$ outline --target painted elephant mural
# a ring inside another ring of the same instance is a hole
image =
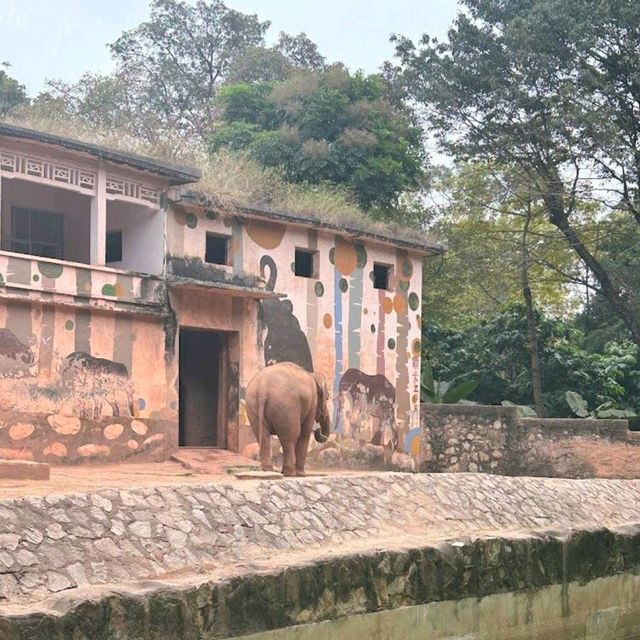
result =
[[[290,300],[269,299],[261,301],[260,305],[262,321],[267,331],[264,341],[264,350],[265,366],[281,362],[293,362],[309,372],[313,372],[313,362],[307,338],[293,312],[293,306]],[[265,279],[265,268],[269,267],[269,277],[267,281],[267,289],[274,291],[277,278],[277,268],[273,259],[269,256],[262,256],[260,263],[261,276]]]
[[[0,328],[0,376],[5,377],[22,377],[30,375],[30,368],[35,362],[35,357],[30,347],[22,342],[15,334],[14,332],[7,328]]]
[[[396,392],[394,387],[384,375],[368,375],[357,369],[348,369],[342,377],[339,386],[336,431],[347,437],[396,450],[398,446],[398,431],[395,418],[395,407]]]
[[[133,416],[132,397],[132,386],[127,368],[124,364],[93,356],[84,352],[78,351],[70,354],[62,361],[59,379],[61,397],[68,399],[73,405],[74,413],[80,417],[96,419],[103,415],[124,416]]]

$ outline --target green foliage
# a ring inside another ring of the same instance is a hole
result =
[[[485,404],[501,404],[506,400],[517,405],[531,405],[532,399],[530,361],[527,345],[527,328],[523,305],[511,305],[479,322],[461,330],[446,329],[426,322],[423,331],[423,359],[431,364],[441,377],[456,383],[470,377],[480,382],[470,397],[473,400]],[[610,402],[609,408],[624,409],[640,409],[640,348],[630,341],[609,343],[601,354],[590,352],[583,349],[584,335],[568,321],[552,318],[537,311],[536,318],[544,402],[548,415],[561,417],[569,414],[566,391],[575,391],[585,398],[589,406],[600,406]]]
[[[429,230],[448,247],[442,259],[426,261],[424,269],[424,313],[429,319],[449,326],[464,327],[500,310],[504,305],[522,301],[522,239],[525,217],[530,200],[532,213],[527,236],[528,264],[528,278],[534,299],[539,306],[558,314],[565,314],[574,311],[568,293],[581,276],[579,263],[559,231],[548,222],[538,200],[530,191],[530,183],[527,177],[511,168],[502,170],[487,163],[460,163],[451,169],[441,168],[433,173],[429,191],[432,217]]]
[[[600,254],[595,230],[597,220],[622,212],[631,223],[640,226],[640,180],[637,118],[640,90],[638,67],[640,4],[636,2],[565,0],[464,0],[444,43],[424,36],[418,44],[401,37],[396,39],[399,63],[395,68],[387,65],[387,72],[404,94],[423,108],[430,131],[444,149],[458,160],[480,160],[502,167],[518,167],[538,193],[550,222],[558,229],[589,272],[591,286],[607,299],[611,308],[629,330],[635,343],[640,344],[639,288],[629,288],[614,267]],[[578,203],[589,202],[596,210],[586,229]]]
[[[224,147],[245,149],[262,164],[269,167],[281,167],[291,182],[315,184],[325,182],[347,187],[354,193],[359,204],[366,209],[377,208],[379,217],[390,217],[380,212],[398,207],[402,193],[418,187],[424,159],[420,130],[411,124],[408,114],[404,109],[392,106],[385,96],[386,86],[379,76],[367,76],[361,73],[351,74],[339,64],[317,72],[298,73],[285,81],[230,85],[220,91],[215,101],[223,121],[216,125],[208,139],[212,154]]]
[[[36,100],[50,104],[59,103],[67,115],[79,118],[91,125],[104,128],[117,127],[152,144],[158,144],[164,136],[178,133],[188,146],[194,138],[205,139],[218,115],[211,102],[228,82],[248,84],[256,82],[282,80],[303,69],[318,70],[324,68],[324,59],[304,33],[295,36],[282,33],[274,46],[266,47],[265,35],[271,23],[228,7],[222,0],[199,0],[193,3],[182,0],[151,0],[149,20],[124,33],[109,47],[116,69],[109,75],[84,74],[77,83],[50,82],[47,90]],[[251,92],[246,90],[244,108],[250,110]],[[239,113],[239,120],[245,121],[246,114]]]
[[[574,414],[581,418],[613,418],[624,419],[638,416],[635,411],[626,409],[618,409],[613,406],[613,402],[609,401],[595,408],[594,412],[589,410],[588,402],[578,393],[573,391],[567,391],[565,395],[568,404]]]
[[[507,406],[512,406],[516,407],[518,415],[521,417],[537,417],[537,413],[534,408],[527,405],[518,405],[514,403],[507,400],[503,400],[500,405]]]
[[[430,363],[424,363],[421,384],[421,402],[433,404],[455,404],[469,397],[478,386],[478,382],[474,380],[465,380],[454,385],[450,382],[434,380],[433,373]]]
[[[20,84],[16,80],[9,76],[6,70],[9,66],[7,62],[0,65],[0,116],[6,115],[9,111],[18,106],[28,103],[29,100],[24,86]]]

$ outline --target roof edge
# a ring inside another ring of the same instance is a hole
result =
[[[91,143],[87,143],[74,139],[0,122],[0,134],[9,137],[28,140],[58,146],[74,151],[86,153],[106,161],[129,166],[136,169],[153,173],[169,179],[172,185],[177,186],[197,181],[203,176],[200,169],[165,162],[152,158],[135,154],[126,153]]]
[[[245,205],[234,205],[237,213],[260,218],[321,228],[329,231],[340,232],[345,236],[354,237],[365,237],[380,243],[419,252],[427,256],[434,256],[441,255],[446,251],[445,247],[434,241],[428,239],[420,240],[414,240],[393,236],[393,231],[389,230],[389,235],[377,230],[367,230],[363,228],[349,225],[344,225],[323,221],[317,218],[309,217],[299,214],[262,207]],[[203,207],[219,208],[219,205],[195,191],[181,193],[177,202],[183,201]]]

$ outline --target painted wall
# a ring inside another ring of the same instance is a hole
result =
[[[272,362],[289,360],[324,374],[331,385],[335,430],[346,446],[359,449],[368,444],[391,451],[404,449],[405,441],[419,431],[419,400],[421,257],[384,245],[365,242],[351,242],[335,235],[311,229],[262,220],[218,219],[215,214],[176,208],[168,218],[167,243],[170,259],[188,263],[193,273],[208,272],[211,279],[231,284],[246,284],[247,275],[260,274],[269,289],[287,294],[285,299],[271,299],[260,301],[257,331],[253,329],[255,315],[245,315],[243,322],[234,326],[240,334],[239,382],[241,399],[248,382],[258,369]],[[230,240],[228,266],[207,265],[203,262],[207,232],[227,235]],[[293,274],[295,247],[317,250],[319,271],[317,278],[303,278]],[[372,270],[374,262],[394,265],[389,291],[373,289]],[[241,405],[238,443],[240,452],[254,456],[256,446]],[[197,327],[208,320],[205,312],[191,323]]]
[[[140,273],[161,274],[163,270],[164,258],[164,227],[165,215],[164,211],[121,201],[109,201],[107,205],[107,231],[118,230],[122,231],[122,262],[108,263],[111,267],[135,271]]]
[[[5,429],[0,429],[0,450],[37,459],[117,459],[148,452],[148,438],[159,456],[168,454],[178,443],[179,327],[227,331],[227,444],[231,450],[255,456],[257,447],[244,410],[244,391],[250,379],[267,364],[287,359],[324,374],[330,384],[336,438],[353,451],[402,452],[419,425],[419,381],[421,258],[383,245],[347,241],[333,234],[277,223],[235,218],[226,220],[177,208],[166,216],[167,280],[141,277],[104,268],[87,268],[31,258],[0,256],[0,286],[4,283],[4,299],[0,307],[0,411],[6,411]],[[149,252],[138,249],[124,255],[142,270],[159,260],[156,243],[163,212],[137,226],[126,215],[130,205],[111,205],[111,226],[153,235]],[[229,265],[208,265],[203,262],[207,231],[229,236]],[[305,278],[294,275],[293,265],[296,246],[318,251],[318,278]],[[374,290],[371,275],[374,261],[394,265],[389,291]],[[286,298],[257,299],[244,291],[220,291],[218,284],[286,293]],[[65,442],[58,439],[53,415],[71,419],[74,425]],[[126,420],[143,420],[147,429],[143,438],[133,437]],[[320,449],[314,442],[318,456],[336,451],[332,442]],[[115,435],[116,447],[105,434]]]
[[[57,262],[2,255],[0,259],[0,281],[4,295],[0,310],[0,457],[55,461],[121,459],[141,454],[162,459],[177,443],[175,416],[168,399],[165,370],[165,325],[159,309],[163,290],[160,282],[108,270],[76,267]]]

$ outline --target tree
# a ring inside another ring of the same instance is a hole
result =
[[[122,129],[156,146],[168,132],[181,134],[184,139],[204,139],[218,116],[212,101],[226,82],[281,80],[301,69],[322,69],[324,61],[315,44],[303,33],[293,36],[281,32],[278,42],[272,47],[266,47],[264,36],[271,23],[227,7],[223,0],[199,0],[193,4],[180,0],[152,0],[149,20],[124,33],[109,47],[116,66],[115,73],[108,75],[85,74],[77,83],[51,82],[42,97],[43,101],[61,100],[69,114],[91,124],[107,129],[114,127]]]
[[[530,354],[528,348],[528,325],[525,306],[521,303],[507,306],[479,322],[462,330],[446,329],[435,323],[425,325],[423,332],[424,359],[433,366],[434,374],[455,384],[470,379],[477,380],[479,384],[471,396],[473,400],[485,404],[499,404],[506,400],[519,405],[532,404],[533,396]],[[640,347],[629,342],[610,342],[602,353],[591,353],[582,348],[583,335],[568,321],[551,317],[534,309],[545,413],[550,416],[569,417],[572,413],[566,399],[566,391],[578,392],[593,407],[611,402],[615,408],[639,410],[640,406],[640,379],[637,373],[640,366]]]
[[[576,310],[569,295],[576,285],[582,285],[582,278],[575,255],[567,245],[559,231],[546,220],[540,200],[533,200],[526,177],[515,171],[502,171],[488,163],[458,163],[455,167],[434,171],[426,205],[432,214],[429,231],[448,247],[442,259],[425,261],[424,320],[455,328],[464,328],[494,314],[506,305],[523,301],[523,254],[526,248],[527,280],[536,305],[556,315],[566,316]],[[524,225],[532,199],[531,219],[523,243]]]
[[[265,166],[282,167],[290,181],[314,184],[325,182],[345,186],[352,190],[361,206],[367,209],[381,209],[387,216],[389,210],[398,208],[402,193],[418,188],[424,157],[420,130],[412,124],[409,112],[392,104],[386,97],[386,83],[377,75],[351,74],[341,65],[333,65],[319,72],[300,72],[281,82],[241,83],[227,86],[220,90],[214,102],[220,111],[221,120],[208,139],[212,153],[223,147],[243,149]]]
[[[443,148],[458,158],[475,158],[518,168],[528,176],[544,203],[547,218],[561,233],[587,269],[596,288],[627,327],[636,343],[640,345],[640,321],[638,291],[629,291],[599,258],[582,232],[577,202],[589,199],[606,212],[620,208],[639,220],[635,212],[640,162],[640,138],[637,134],[640,94],[637,55],[640,50],[640,7],[635,3],[622,3],[612,0],[596,3],[578,0],[462,0],[463,8],[449,32],[447,42],[439,43],[425,35],[418,48],[407,38],[397,38],[398,67],[387,66],[387,72],[410,98],[422,106],[432,132]]]
[[[12,109],[20,105],[28,103],[29,100],[24,86],[8,75],[7,70],[10,65],[6,63],[0,63],[0,117],[4,116]]]

